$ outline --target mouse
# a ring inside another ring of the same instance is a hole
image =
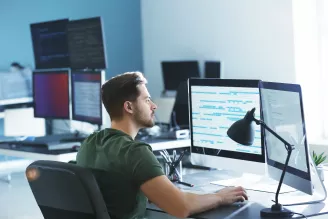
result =
[[[243,206],[249,203],[249,200],[244,200],[246,201],[238,201],[234,203],[233,202],[233,206],[240,206],[238,207]]]

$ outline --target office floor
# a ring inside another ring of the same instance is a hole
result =
[[[25,175],[22,171],[21,173],[16,173],[12,174],[12,180],[10,184],[5,182],[1,181],[4,177],[0,175],[0,219],[44,219],[39,209],[31,191],[25,177]]]

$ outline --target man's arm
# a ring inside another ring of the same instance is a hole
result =
[[[225,188],[214,194],[199,195],[180,191],[166,176],[162,175],[151,179],[142,184],[141,187],[142,192],[148,197],[148,199],[158,206],[160,208],[170,214],[176,217],[183,218],[187,217],[190,215],[202,212],[211,209],[215,208],[222,205],[228,205],[233,203],[237,201],[243,201],[248,199],[245,190],[241,187],[233,187]]]

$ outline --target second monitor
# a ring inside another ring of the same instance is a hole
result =
[[[102,111],[101,90],[101,86],[103,77],[102,71],[72,71],[71,76],[72,100],[72,119],[74,120],[86,122],[93,124],[102,125]]]
[[[35,71],[33,74],[33,79],[34,117],[38,118],[55,119],[70,119],[69,100],[69,70],[56,70],[54,71]]]
[[[260,174],[265,174],[265,160],[264,145],[262,141],[262,131],[260,126],[256,126],[255,140],[253,146],[244,146],[233,141],[227,136],[227,130],[234,122],[244,117],[246,112],[252,107],[260,108],[259,80],[239,80],[217,79],[189,79],[189,80],[189,109],[191,137],[191,160],[193,164],[223,169],[227,169],[239,172],[248,172]],[[255,117],[260,119],[260,113],[257,111]]]

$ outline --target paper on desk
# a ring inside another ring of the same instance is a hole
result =
[[[275,193],[277,189],[278,183],[278,182],[274,180],[268,179],[262,176],[253,174],[244,174],[240,177],[227,179],[210,182],[212,184],[224,186],[241,186],[249,190],[253,190],[266,192]],[[280,190],[280,193],[283,193],[295,191],[295,189],[283,184]]]

